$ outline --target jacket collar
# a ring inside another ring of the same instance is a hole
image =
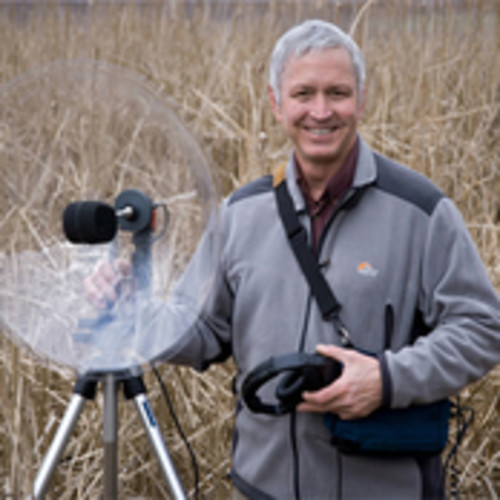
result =
[[[373,151],[363,139],[358,134],[359,144],[359,149],[355,175],[353,182],[353,188],[360,188],[372,183],[377,179],[377,170]]]

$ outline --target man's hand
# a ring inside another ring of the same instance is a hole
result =
[[[307,412],[333,413],[344,419],[353,419],[367,416],[380,406],[382,401],[382,380],[380,367],[377,358],[362,354],[354,350],[339,347],[332,345],[317,345],[317,352],[324,356],[330,357],[342,363],[343,369],[341,376],[329,385],[317,391],[303,393],[304,402],[297,406],[297,410]]]
[[[118,285],[122,282],[124,278],[130,274],[130,264],[126,261],[119,259],[112,263],[106,260],[99,262],[92,274],[83,280],[83,287],[87,300],[97,308],[104,309],[118,300]]]

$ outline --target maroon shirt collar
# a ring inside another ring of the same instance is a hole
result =
[[[318,200],[313,200],[310,194],[310,190],[299,162],[295,156],[296,175],[298,184],[305,199],[309,209],[313,208],[317,205],[331,202],[335,203],[339,201],[345,193],[351,187],[354,177],[359,149],[358,138],[355,142],[344,163],[341,167],[329,180],[324,192]]]
[[[312,236],[313,251],[316,253],[322,233],[336,205],[352,185],[356,168],[359,147],[357,138],[355,143],[344,163],[341,167],[329,180],[324,192],[318,200],[313,200],[310,194],[309,188],[300,165],[296,158],[295,159],[297,182],[306,202],[308,212],[311,218]]]

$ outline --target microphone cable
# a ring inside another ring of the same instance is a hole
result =
[[[457,458],[459,448],[464,437],[474,418],[474,409],[469,406],[465,406],[461,403],[460,396],[456,396],[456,402],[452,400],[452,418],[456,418],[456,433],[454,442],[445,459],[444,470],[445,476],[449,474],[449,489],[450,499],[457,500],[460,498],[460,470]]]
[[[190,457],[194,476],[194,500],[199,500],[199,468],[195,454],[183,429],[177,416],[171,399],[165,384],[155,364],[151,361],[150,365],[160,387],[161,392],[175,426]]]

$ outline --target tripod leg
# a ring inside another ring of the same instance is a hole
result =
[[[144,393],[141,393],[134,396],[134,401],[142,422],[155,451],[164,475],[171,492],[176,500],[184,500],[187,498],[168,451],[150,405]]]
[[[62,420],[35,480],[34,487],[34,498],[37,500],[43,498],[47,491],[51,479],[69,439],[75,427],[77,421],[85,405],[85,398],[79,394],[73,394]]]
[[[103,382],[103,386],[104,403],[103,410],[104,414],[103,423],[104,468],[104,499],[109,500],[118,498],[118,410],[117,391],[118,383],[115,376],[111,373],[105,375]]]

